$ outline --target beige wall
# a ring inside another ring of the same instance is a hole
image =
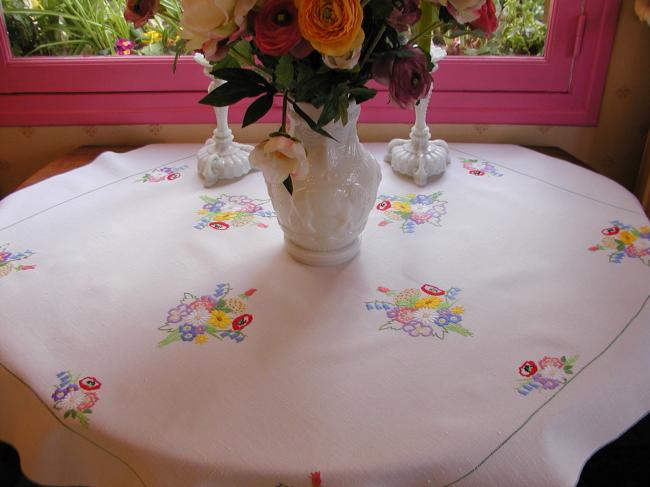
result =
[[[599,125],[595,127],[528,126],[492,125],[432,125],[432,131],[436,138],[443,138],[449,141],[504,143],[531,145],[558,146],[582,160],[598,171],[621,183],[630,189],[634,187],[650,122],[650,28],[635,17],[632,0],[624,0],[608,74]],[[80,145],[130,144],[139,145],[157,142],[203,142],[211,133],[212,127],[207,125],[147,125],[139,126],[14,127],[0,128],[0,196],[4,195],[46,162]],[[407,137],[409,125],[379,125],[363,124],[358,130],[363,141],[384,141],[396,137]],[[270,126],[257,126],[234,130],[239,141],[256,141],[271,130]]]

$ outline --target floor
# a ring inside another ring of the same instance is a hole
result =
[[[586,464],[579,481],[576,487],[647,487],[650,483],[650,415],[648,415],[620,438],[606,446],[595,454]],[[9,444],[0,442],[0,487],[54,487],[33,483],[21,473],[19,456],[15,449]]]

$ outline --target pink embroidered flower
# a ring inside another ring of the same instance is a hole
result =
[[[527,360],[519,368],[519,374],[525,377],[530,377],[534,375],[538,370],[538,368],[534,361]]]
[[[563,364],[560,358],[554,357],[550,357],[546,356],[541,360],[540,359],[539,364],[542,369],[544,369],[548,367],[554,367],[562,369],[563,368]]]
[[[93,392],[85,393],[84,396],[80,403],[78,404],[76,409],[79,411],[84,411],[93,407],[99,400],[99,398],[97,394]]]
[[[202,296],[196,300],[189,305],[189,309],[196,310],[202,309],[203,310],[210,311],[215,305],[215,300],[210,296]]]
[[[410,215],[410,219],[417,224],[421,224],[425,223],[430,219],[431,219],[432,215],[427,213],[420,213],[418,214],[412,214]]]
[[[394,318],[399,322],[403,324],[407,324],[414,320],[415,316],[414,315],[415,309],[411,308],[404,307],[398,309]]]
[[[87,377],[82,378],[84,379],[79,380],[79,386],[83,389],[87,391],[91,391],[99,389],[101,386],[101,382],[99,381],[94,377],[89,376]]]

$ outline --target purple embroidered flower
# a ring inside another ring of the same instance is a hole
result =
[[[223,204],[221,201],[217,201],[213,203],[208,203],[204,204],[202,208],[208,211],[209,212],[219,212]]]
[[[190,310],[188,306],[184,304],[181,304],[170,310],[169,310],[167,318],[167,323],[178,323],[182,321],[186,317],[190,314]]]
[[[194,327],[194,331],[196,335],[204,334],[206,331],[206,327],[203,325],[199,325]]]
[[[57,388],[51,396],[54,401],[57,402],[65,398],[68,393],[67,388],[63,387],[65,388]]]
[[[549,377],[545,377],[539,374],[535,374],[533,377],[533,380],[542,386],[543,389],[551,390],[557,388],[561,383],[558,379]]]
[[[404,325],[402,328],[402,330],[410,335],[410,336],[415,337],[421,336],[426,337],[431,336],[433,333],[431,326],[425,325],[417,321],[413,321]]]
[[[431,195],[417,195],[417,196],[411,199],[411,203],[414,204],[430,205],[433,203],[433,199]]]

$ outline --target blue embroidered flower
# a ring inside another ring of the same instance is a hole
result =
[[[443,328],[451,324],[449,317],[445,315],[442,315],[435,319],[434,322],[436,325]]]

